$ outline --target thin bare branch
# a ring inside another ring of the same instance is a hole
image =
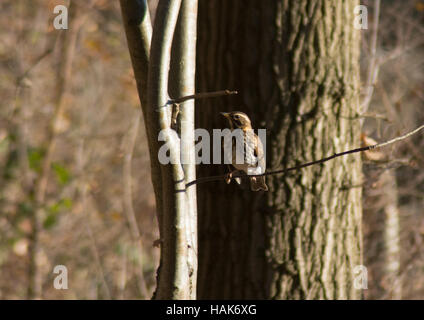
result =
[[[103,288],[106,299],[111,300],[112,298],[109,287],[106,280],[104,270],[100,256],[97,243],[91,227],[91,225],[89,217],[87,217],[85,228],[89,237],[89,241],[91,250],[94,257],[94,259],[96,266],[98,276],[102,284],[102,288]]]
[[[21,83],[23,79],[25,79],[28,75],[38,64],[52,53],[54,49],[54,45],[51,47],[50,47],[37,57],[34,61],[22,74],[18,76],[16,82],[18,87]]]
[[[414,130],[406,134],[392,139],[388,141],[369,146],[357,148],[339,153],[336,153],[331,156],[317,160],[298,165],[293,167],[272,171],[265,172],[264,174],[258,175],[244,175],[240,173],[234,173],[232,178],[245,178],[263,176],[273,175],[280,174],[285,174],[289,172],[297,170],[314,165],[323,163],[333,159],[339,157],[350,154],[372,150],[378,149],[406,139],[424,129],[424,125],[422,125]],[[186,188],[200,183],[224,180],[228,175],[216,175],[218,176],[203,177],[196,180],[190,182],[186,184]]]
[[[238,93],[237,91],[223,90],[221,90],[221,91],[198,93],[192,95],[184,96],[179,98],[173,99],[168,100],[167,104],[164,107],[167,105],[174,104],[182,103],[183,102],[192,99],[196,99],[194,100],[200,99],[211,98],[223,96],[239,94]]]
[[[410,137],[415,134],[422,130],[424,127],[424,125],[421,125],[421,126],[414,130],[406,134],[395,138],[388,141],[371,146],[369,150],[371,150],[384,147],[388,145],[392,144]]]

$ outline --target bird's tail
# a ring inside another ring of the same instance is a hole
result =
[[[254,177],[250,178],[251,188],[252,191],[258,191],[262,190],[264,191],[268,191],[268,188],[265,182],[265,178],[264,176],[260,176],[258,177]]]

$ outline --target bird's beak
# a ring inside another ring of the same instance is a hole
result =
[[[227,118],[229,117],[229,113],[227,112],[221,112],[220,114]]]

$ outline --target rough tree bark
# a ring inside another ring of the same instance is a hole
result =
[[[286,167],[320,158],[359,146],[360,124],[356,117],[359,112],[359,31],[353,28],[355,1],[323,0],[263,0],[213,0],[199,2],[197,68],[198,92],[225,88],[239,90],[239,95],[226,105],[227,100],[199,101],[196,110],[198,126],[208,128],[221,128],[226,125],[219,115],[219,111],[242,110],[250,116],[255,128],[267,128],[267,169]],[[354,267],[362,264],[361,249],[361,161],[359,155],[349,155],[320,165],[307,168],[290,175],[266,177],[270,191],[266,193],[253,193],[247,188],[240,188],[233,182],[230,186],[220,181],[198,185],[199,252],[198,298],[321,299],[359,299],[363,293],[353,287]],[[225,172],[225,166],[201,166],[198,177]]]

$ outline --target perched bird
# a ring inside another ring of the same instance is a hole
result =
[[[231,155],[224,153],[224,155],[236,170],[229,173],[227,177],[227,183],[231,183],[232,174],[238,171],[242,171],[248,174],[261,174],[265,173],[265,161],[263,147],[260,139],[253,131],[249,117],[243,112],[236,111],[234,112],[223,112],[221,113],[229,122],[231,133],[234,133],[234,130],[241,129],[240,131],[243,135],[243,150],[236,150],[237,143],[232,138],[230,139],[224,137],[224,150],[232,150]],[[268,191],[268,188],[265,182],[265,176],[258,177],[250,177],[251,191],[259,191],[261,190]],[[242,154],[237,161],[237,153],[242,151]],[[240,178],[234,178],[239,184],[241,183]],[[231,146],[225,144],[231,143]]]

